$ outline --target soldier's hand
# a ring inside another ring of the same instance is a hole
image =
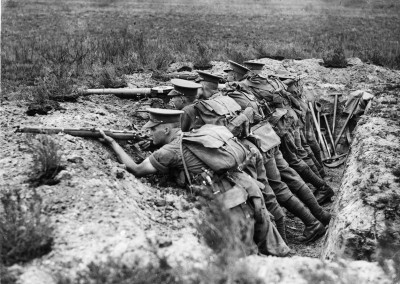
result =
[[[106,135],[103,130],[99,129],[98,130],[99,132],[102,136],[103,137],[98,139],[102,142],[104,142],[110,145],[115,141],[112,137]]]
[[[151,147],[152,145],[152,141],[150,140],[143,140],[145,141],[141,141],[136,144],[140,147],[141,150],[145,150]]]

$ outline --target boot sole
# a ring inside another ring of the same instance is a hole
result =
[[[309,239],[305,240],[300,241],[305,244],[308,244],[318,239],[324,235],[325,235],[326,231],[324,226],[322,225],[321,229],[319,230],[313,235],[312,235]]]

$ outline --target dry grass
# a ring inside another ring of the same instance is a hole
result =
[[[60,147],[53,139],[46,135],[39,135],[34,138],[32,137],[27,141],[29,149],[29,151],[32,155],[33,164],[32,168],[34,169],[30,174],[29,180],[34,187],[44,184],[48,185],[52,185],[56,184],[60,181],[56,179],[56,175],[64,168],[61,164],[61,160]]]
[[[282,58],[301,58],[320,57],[340,45],[347,56],[357,56],[366,61],[395,68],[400,68],[400,23],[399,18],[400,4],[391,0],[380,1],[379,5],[363,0],[343,1],[311,0],[301,3],[289,0],[285,2],[276,0],[243,2],[238,0],[218,3],[207,1],[185,1],[167,2],[159,0],[144,3],[120,0],[104,1],[69,0],[61,2],[53,0],[46,2],[21,0],[8,2],[3,6],[2,39],[2,86],[10,88],[19,84],[34,85],[35,80],[44,76],[41,71],[45,67],[50,68],[59,82],[70,77],[70,85],[81,84],[94,67],[112,64],[117,71],[123,74],[144,70],[163,70],[172,62],[189,60],[199,65],[206,65],[212,60],[232,60],[241,62],[245,60],[263,57]]]
[[[16,190],[3,193],[0,200],[3,210],[0,219],[0,225],[1,247],[0,251],[1,255],[0,264],[8,266],[17,263],[25,262],[50,252],[53,242],[53,229],[46,218],[42,213],[42,199],[33,189],[30,197],[23,196],[20,191]]]

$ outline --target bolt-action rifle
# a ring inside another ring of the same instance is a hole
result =
[[[54,134],[63,133],[78,137],[97,138],[102,138],[101,134],[98,129],[92,128],[54,128],[32,127],[17,127],[15,132],[25,133],[42,134]],[[130,140],[136,143],[142,141],[152,141],[149,137],[136,131],[118,130],[103,130],[106,135],[113,138],[117,140]],[[140,151],[137,145],[133,144],[133,147],[138,157],[142,159],[146,159]]]
[[[154,97],[158,97],[164,100],[169,100],[169,96],[165,96],[174,88],[171,86],[158,86],[151,88],[115,88],[93,89],[82,89],[78,90],[78,94],[81,96],[97,94],[113,94],[119,97],[124,98],[136,98],[141,96]]]
[[[43,134],[54,134],[63,133],[68,134],[73,136],[84,137],[97,138],[101,138],[102,136],[98,130],[94,128],[54,128],[32,127],[17,127],[16,132],[24,133]],[[136,131],[118,130],[103,130],[106,135],[118,140],[132,140],[137,142],[142,141],[149,141],[150,138]]]

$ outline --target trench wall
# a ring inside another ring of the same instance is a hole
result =
[[[356,260],[381,261],[386,258],[396,259],[396,252],[400,255],[400,108],[399,89],[381,92],[373,99],[370,107],[358,122],[339,191],[337,193],[332,212],[335,216],[331,222],[327,233],[322,251],[322,258],[331,260],[340,257],[350,258]],[[397,261],[394,265],[400,265]]]

